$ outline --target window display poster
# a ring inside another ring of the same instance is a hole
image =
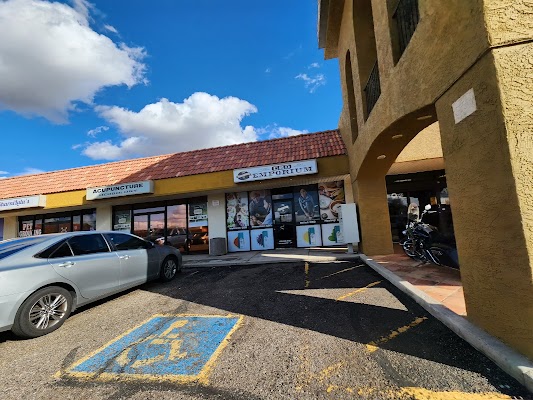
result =
[[[197,201],[189,203],[189,227],[195,227],[208,226],[207,204],[207,200],[202,201]]]
[[[230,230],[247,229],[249,226],[248,199],[248,192],[234,192],[232,193],[227,193],[226,196],[227,224],[227,229]]]
[[[293,202],[292,198],[287,200],[273,200],[274,218],[275,224],[279,224],[292,223],[293,221]]]
[[[333,246],[341,244],[346,244],[343,237],[341,228],[340,223],[333,223],[331,224],[324,224],[320,227],[322,227],[322,246]]]
[[[231,252],[250,251],[250,231],[246,230],[241,231],[228,231],[227,236],[228,234],[228,251]]]
[[[131,211],[129,210],[126,210],[122,211],[117,211],[115,212],[113,225],[113,230],[118,231],[130,232],[131,230]]]
[[[322,242],[321,225],[302,225],[296,227],[297,243],[297,247],[304,247],[321,246]]]
[[[295,192],[294,199],[296,219],[297,224],[301,225],[308,224],[316,224],[320,218],[317,185],[308,185],[306,186],[299,186],[294,188]]]
[[[323,222],[338,222],[340,205],[345,203],[344,181],[335,181],[333,182],[318,183],[318,193],[320,208],[320,217]]]
[[[273,216],[272,201],[271,197],[270,190],[257,190],[249,193],[249,203],[250,225],[252,228],[259,227],[272,227],[273,221]]]
[[[267,250],[274,249],[274,234],[272,228],[265,229],[255,229],[250,232],[251,236],[251,250]]]

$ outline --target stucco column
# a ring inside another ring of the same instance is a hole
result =
[[[112,206],[108,205],[104,205],[96,207],[96,230],[112,230]]]
[[[533,43],[497,48],[488,52],[436,102],[447,178],[468,317],[474,323],[533,359],[533,132]]]
[[[361,238],[360,251],[367,255],[375,255],[392,254],[393,250],[392,237],[388,207],[385,177],[380,178],[358,179],[353,184],[355,200],[358,206],[358,210],[360,222],[361,234]]]
[[[216,193],[208,195],[208,209],[209,237],[214,238],[219,237],[226,238],[226,224],[225,193]]]
[[[17,217],[15,216],[12,216],[8,217],[3,217],[4,219],[4,229],[3,236],[4,240],[9,239],[16,238],[18,235],[18,224]]]

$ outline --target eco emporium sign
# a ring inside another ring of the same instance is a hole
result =
[[[153,181],[142,181],[140,182],[132,182],[99,187],[87,188],[86,195],[87,200],[94,200],[107,198],[127,196],[141,194],[154,193],[154,188]]]
[[[316,159],[309,160],[278,164],[255,167],[240,169],[236,169],[233,171],[235,183],[239,183],[262,180],[279,178],[311,174],[317,173],[318,171]]]
[[[46,196],[40,195],[31,196],[15,198],[5,199],[0,200],[0,211],[12,210],[29,208],[42,207],[46,207]]]

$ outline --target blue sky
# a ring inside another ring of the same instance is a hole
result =
[[[336,128],[342,105],[337,59],[325,61],[317,43],[317,2],[305,0],[294,1],[196,0],[68,0],[57,2],[38,0],[0,0],[0,98],[0,125],[2,129],[2,146],[0,152],[0,178],[25,173],[56,170],[117,160],[231,144]]]

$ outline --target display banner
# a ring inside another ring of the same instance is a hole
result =
[[[333,182],[318,183],[318,197],[320,209],[320,217],[323,222],[338,222],[339,218],[339,212],[341,204],[345,204],[345,200],[344,181],[335,181]]]
[[[119,211],[115,212],[113,228],[113,230],[117,231],[121,231],[130,232],[131,230],[131,211],[129,210],[125,210],[123,211]]]
[[[15,198],[5,199],[0,199],[0,211],[13,210],[29,208],[42,207],[46,207],[46,196],[42,195],[38,195],[34,196],[31,196]]]
[[[251,237],[251,250],[267,250],[274,249],[274,232],[272,228],[266,229],[258,229],[250,231]]]
[[[93,200],[116,197],[128,196],[141,194],[154,193],[154,186],[153,181],[145,181],[124,183],[107,186],[88,188],[86,190],[86,196],[87,200]]]
[[[253,228],[259,227],[263,228],[268,227],[272,227],[273,221],[272,199],[271,197],[270,190],[257,190],[249,193],[249,204],[250,226]]]
[[[239,183],[262,180],[280,178],[318,173],[316,158],[312,160],[298,161],[286,163],[240,169],[236,169],[233,171],[235,183]]]
[[[345,243],[341,228],[340,223],[335,223],[331,224],[324,224],[321,226],[322,230],[322,241],[324,246],[332,246],[341,244],[345,244]]]
[[[297,247],[304,247],[321,246],[322,242],[321,225],[304,225],[302,226],[297,226],[296,229],[297,243]]]
[[[228,239],[228,252],[250,251],[251,248],[250,243],[250,231],[246,230],[242,231],[230,231],[227,233]]]
[[[238,193],[226,193],[227,226],[227,230],[232,230],[247,229],[249,226],[248,199],[248,192],[240,192]]]

